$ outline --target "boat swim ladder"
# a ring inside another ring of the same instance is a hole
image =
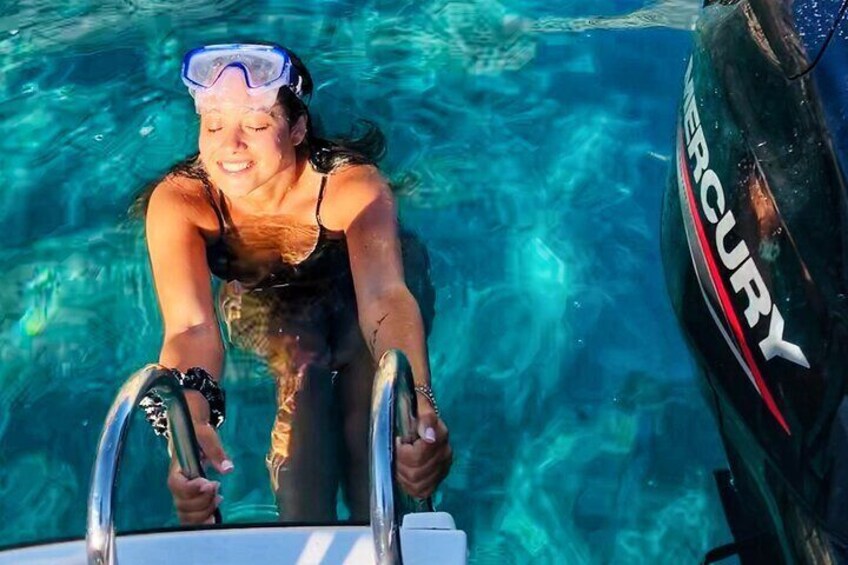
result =
[[[89,565],[117,565],[114,523],[114,501],[117,475],[131,416],[141,400],[151,391],[159,395],[166,404],[172,447],[184,475],[189,479],[205,476],[200,462],[199,449],[181,386],[166,367],[151,363],[133,374],[120,389],[108,413],[102,430],[94,465],[89,493],[86,538],[86,552]],[[394,435],[411,439],[415,432],[415,397],[410,366],[405,356],[397,350],[390,350],[380,359],[373,386],[370,433],[371,524],[376,561],[380,565],[402,565],[400,538],[400,521],[405,509],[433,509],[430,499],[417,501],[408,497],[394,486]],[[216,522],[222,522],[216,510]]]
[[[388,350],[381,358],[374,378],[372,400],[370,432],[370,478],[371,490],[370,509],[376,561],[378,565],[402,565],[399,529],[403,514],[409,511],[434,511],[431,499],[415,499],[406,495],[399,489],[395,488],[395,451],[394,436],[410,441],[417,437],[416,426],[416,401],[411,368],[405,355],[397,350]]]
[[[131,415],[148,392],[153,391],[162,398],[167,408],[169,430],[174,451],[183,473],[190,479],[204,476],[199,457],[199,449],[181,386],[175,377],[162,365],[150,364],[133,374],[121,388],[108,413],[100,438],[89,491],[86,540],[86,552],[89,565],[116,565],[113,498],[116,488],[116,480]]]

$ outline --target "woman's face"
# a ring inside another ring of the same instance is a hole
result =
[[[296,162],[295,146],[303,139],[299,127],[295,133],[290,129],[282,107],[278,103],[269,109],[256,107],[255,99],[251,98],[240,72],[232,73],[225,72],[215,86],[216,92],[204,99],[199,99],[201,115],[199,141],[200,158],[212,182],[228,196],[235,198],[242,197],[273,180],[277,174]]]

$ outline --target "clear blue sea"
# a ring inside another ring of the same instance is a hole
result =
[[[140,225],[126,216],[134,192],[196,149],[197,116],[178,75],[181,55],[197,45],[247,39],[277,40],[302,56],[319,85],[311,106],[326,131],[346,133],[358,117],[376,121],[388,138],[385,173],[412,186],[398,197],[403,223],[419,233],[430,249],[438,310],[430,343],[434,383],[456,452],[454,467],[436,500],[469,535],[472,563],[696,563],[709,548],[730,540],[710,473],[725,463],[716,428],[696,385],[695,371],[667,301],[659,254],[660,203],[669,168],[675,112],[699,0],[634,0],[348,1],[68,0],[0,1],[0,288],[0,546],[84,534],[88,481],[100,428],[118,387],[134,370],[157,359],[162,331]],[[238,470],[223,481],[223,512],[228,522],[272,521],[275,510],[263,459],[274,414],[273,382],[249,356],[232,353],[225,374],[230,414],[222,436]],[[165,484],[166,458],[163,448],[139,418],[130,433],[118,497],[118,531],[177,524]]]

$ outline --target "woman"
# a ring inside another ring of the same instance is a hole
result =
[[[314,85],[306,68],[292,52],[275,45],[228,45],[203,47],[186,54],[182,73],[200,115],[199,154],[173,168],[150,192],[146,212],[147,241],[165,332],[159,363],[179,370],[201,448],[212,467],[224,474],[235,468],[222,448],[214,426],[223,419],[222,395],[218,391],[224,352],[209,279],[212,274],[228,282],[222,288],[219,307],[232,342],[263,355],[277,383],[277,410],[267,462],[282,520],[323,521],[335,519],[337,486],[341,483],[353,520],[367,520],[369,507],[367,439],[371,384],[377,360],[388,349],[399,349],[409,357],[416,387],[420,437],[414,443],[397,446],[397,480],[411,496],[428,497],[448,472],[452,458],[446,425],[440,420],[431,390],[425,326],[418,303],[406,285],[394,201],[388,186],[365,149],[381,151],[379,133],[355,142],[329,142],[314,135],[306,102]],[[209,523],[219,502],[218,483],[202,479],[187,480],[172,462],[168,482],[182,523]]]

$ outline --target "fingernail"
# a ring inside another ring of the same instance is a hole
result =
[[[424,439],[428,442],[433,444],[436,440],[436,435],[434,430],[431,426],[425,429]]]
[[[214,483],[210,481],[206,481],[200,486],[199,490],[202,492],[212,492],[216,488]]]
[[[224,460],[221,464],[221,468],[223,472],[227,472],[233,470],[234,466],[234,465],[231,460],[226,459],[228,460]]]
[[[221,501],[225,498],[223,496],[219,495],[217,496],[216,497],[215,502],[216,506],[220,505]]]

